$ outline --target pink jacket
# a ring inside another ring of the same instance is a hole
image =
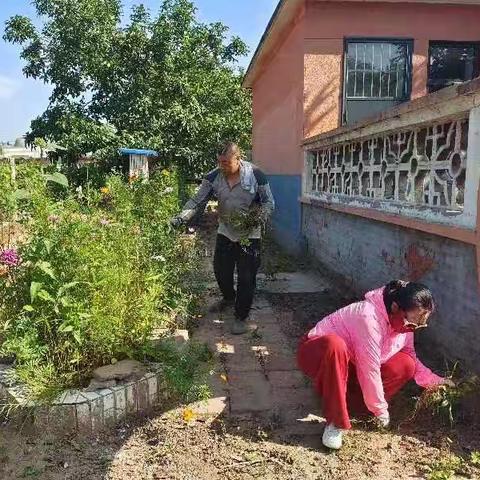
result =
[[[415,353],[413,333],[402,334],[394,332],[390,325],[386,307],[383,303],[383,287],[366,294],[365,300],[345,307],[324,318],[308,334],[309,338],[331,334],[335,334],[341,337],[346,343],[351,361],[355,363],[358,379],[362,390],[365,403],[369,410],[376,416],[383,415],[388,412],[388,405],[384,396],[380,367],[394,355],[401,351],[410,355],[416,362],[416,369],[414,378],[417,384],[423,387],[430,387],[442,383],[443,379],[435,374],[418,360]]]

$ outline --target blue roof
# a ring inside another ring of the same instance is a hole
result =
[[[157,152],[153,150],[135,149],[121,148],[120,150],[119,148],[119,153],[123,155],[135,155],[154,156],[158,156],[158,152]]]

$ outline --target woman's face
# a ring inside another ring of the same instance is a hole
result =
[[[431,313],[428,309],[416,308],[407,312],[403,310],[394,302],[393,302],[391,310],[392,310],[389,316],[390,323],[394,331],[398,333],[411,333],[418,329],[425,328],[427,325],[428,319]]]

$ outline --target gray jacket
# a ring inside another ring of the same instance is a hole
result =
[[[241,234],[228,221],[228,216],[236,211],[247,211],[255,204],[260,205],[262,218],[266,221],[273,211],[275,207],[274,199],[266,176],[260,169],[249,162],[241,161],[240,172],[240,183],[231,188],[220,169],[216,168],[205,176],[198,191],[194,197],[188,201],[181,212],[180,217],[186,223],[197,214],[204,210],[209,200],[217,198],[219,207],[219,226],[218,233],[225,236],[235,242],[239,241]],[[248,238],[261,238],[261,228],[258,227],[248,234]]]

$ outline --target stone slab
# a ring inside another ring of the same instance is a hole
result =
[[[272,389],[270,384],[265,377],[263,373],[259,372],[250,372],[247,374],[238,373],[229,375],[230,395],[230,406],[232,414],[240,414],[252,412],[263,412],[268,411],[272,408],[274,404],[272,396]]]
[[[272,371],[268,372],[268,378],[274,389],[281,389],[304,388],[309,385],[308,381],[300,371],[296,370],[292,370],[290,371]]]
[[[92,423],[91,404],[87,403],[77,404],[76,407],[77,430],[80,434],[88,436],[92,434]]]
[[[330,285],[325,279],[310,272],[287,272],[285,273],[279,273],[275,275],[274,279],[267,277],[263,274],[258,274],[258,289],[260,292],[280,294],[283,293],[289,294],[298,293],[318,293],[330,290]]]
[[[242,348],[238,345],[236,352],[232,354],[227,354],[223,356],[225,368],[228,373],[251,372],[262,372],[262,366],[258,359],[257,355],[250,345],[247,345]]]
[[[287,407],[291,408],[300,407],[303,411],[303,416],[305,416],[312,411],[318,410],[320,403],[319,398],[311,387],[305,387],[293,388],[295,387],[284,388],[272,387],[272,391],[275,406],[281,409]]]
[[[220,397],[213,397],[207,400],[203,401],[196,402],[189,405],[189,409],[190,408],[197,414],[203,415],[216,416],[229,412],[229,401],[227,396],[222,396]]]
[[[287,355],[275,352],[274,352],[265,357],[265,368],[267,372],[278,371],[292,371],[297,370],[296,359],[293,354]]]

